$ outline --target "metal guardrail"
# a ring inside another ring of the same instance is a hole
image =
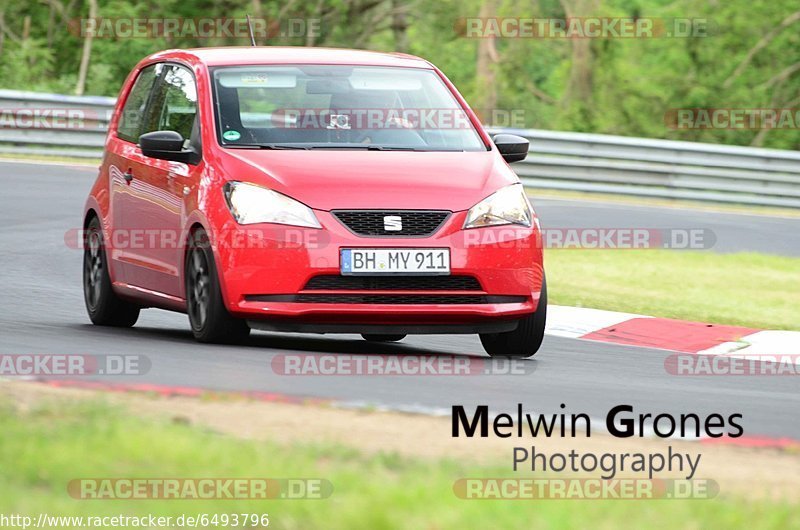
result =
[[[528,159],[513,166],[526,186],[538,188],[733,203],[800,208],[800,152],[698,143],[579,133],[524,129],[502,129],[502,131],[526,137],[531,141]],[[0,153],[47,155],[99,158],[102,154],[107,126],[113,111],[114,97],[81,97],[7,90],[0,90]],[[66,121],[51,120],[48,127],[32,122],[35,112],[44,113],[47,109],[65,116]],[[501,129],[490,129],[492,134]]]
[[[0,90],[0,153],[79,157],[84,158],[101,158],[108,126],[114,108],[115,98],[92,96],[74,96],[7,90]]]
[[[800,152],[746,147],[567,132],[503,129],[508,133],[517,134],[530,140],[529,157],[513,167],[525,185],[538,188],[640,196],[800,208]]]

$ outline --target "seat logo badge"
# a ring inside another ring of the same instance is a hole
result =
[[[402,217],[394,215],[384,216],[383,220],[384,222],[384,231],[402,231]]]

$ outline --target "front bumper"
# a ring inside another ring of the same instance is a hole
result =
[[[462,230],[467,212],[456,212],[430,237],[364,237],[353,234],[329,212],[315,211],[323,229],[314,229],[265,224],[242,226],[230,221],[214,237],[213,243],[224,300],[229,311],[235,316],[262,323],[259,327],[306,330],[308,324],[317,324],[319,330],[405,329],[410,332],[423,332],[491,329],[491,324],[501,321],[515,322],[522,317],[536,311],[543,278],[541,234],[538,227],[504,226]],[[422,248],[450,248],[451,275],[475,277],[481,290],[459,291],[425,290],[305,290],[310,278],[320,275],[340,275],[340,249],[357,247]],[[357,294],[414,296],[427,295],[428,303],[391,303],[365,303],[319,302],[329,295],[351,295]],[[446,295],[447,303],[435,303],[440,295]],[[453,303],[461,296],[470,303]]]

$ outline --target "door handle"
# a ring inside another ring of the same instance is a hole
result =
[[[132,172],[130,171],[132,170],[128,170],[123,176],[125,180],[129,183],[133,180],[134,177]]]

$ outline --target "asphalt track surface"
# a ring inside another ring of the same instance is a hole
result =
[[[81,251],[65,246],[64,232],[80,226],[82,206],[97,170],[77,167],[0,162],[2,186],[0,193],[0,297],[0,354],[134,354],[147,356],[152,365],[145,375],[120,377],[94,376],[104,380],[200,387],[215,390],[258,390],[304,397],[328,398],[350,404],[447,413],[452,405],[489,405],[493,412],[514,412],[518,402],[529,412],[560,412],[559,405],[565,403],[567,412],[582,412],[601,419],[613,405],[629,403],[640,413],[742,414],[745,435],[800,438],[800,422],[795,421],[800,399],[797,377],[676,377],[665,372],[664,361],[670,352],[547,336],[541,351],[525,364],[525,375],[411,376],[285,376],[274,373],[271,362],[277,355],[300,353],[318,355],[329,353],[422,355],[454,354],[475,360],[486,359],[477,336],[421,336],[408,338],[398,344],[372,345],[353,335],[297,335],[254,332],[247,344],[239,346],[200,345],[192,340],[186,316],[159,310],[144,310],[135,328],[120,330],[92,326],[85,313],[81,288]],[[796,255],[800,249],[800,220],[767,217],[555,200],[534,201],[545,226],[630,226],[634,223],[656,228],[701,226],[716,231],[719,251],[757,250]]]
[[[722,253],[745,252],[756,252],[795,257],[800,256],[800,218],[789,218],[716,211],[696,210],[673,207],[656,207],[624,203],[544,199],[537,199],[534,195],[532,199],[544,229],[559,229],[613,228],[671,230],[681,233],[687,231],[703,231],[704,241],[711,246],[703,249]]]

